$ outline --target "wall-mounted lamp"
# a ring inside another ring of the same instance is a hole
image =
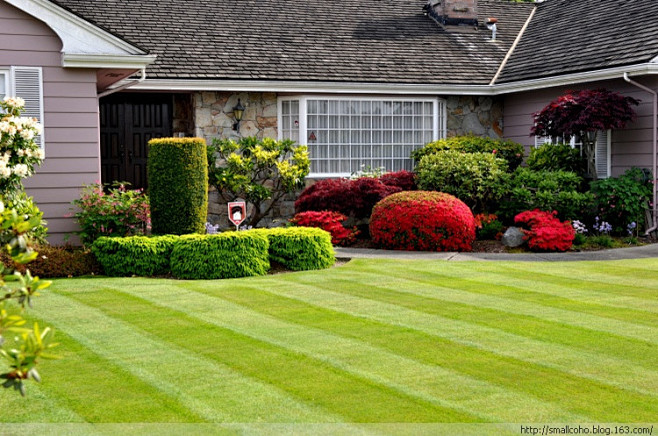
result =
[[[238,131],[239,129],[241,120],[242,120],[245,109],[245,108],[241,103],[239,98],[237,104],[233,109],[233,114],[236,121],[233,126],[233,130]]]

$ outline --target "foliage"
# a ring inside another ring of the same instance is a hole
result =
[[[39,254],[29,265],[30,272],[42,278],[75,277],[102,274],[102,268],[90,250],[72,246],[64,246],[38,245],[35,249]],[[10,257],[3,252],[0,252],[0,259],[5,266],[9,268],[13,268],[22,273],[26,272],[27,266],[22,264],[15,264]]]
[[[331,240],[332,244],[337,245],[348,246],[354,243],[359,230],[355,227],[351,229],[346,228],[343,224],[348,218],[348,217],[338,212],[328,211],[308,211],[296,214],[290,221],[294,225],[305,227],[314,227],[323,229],[331,234]]]
[[[586,159],[582,156],[579,149],[572,147],[568,144],[557,143],[559,144],[546,143],[540,146],[532,148],[526,163],[529,170],[537,171],[567,171],[576,173],[580,176],[584,176],[587,171]]]
[[[482,213],[475,215],[476,234],[478,240],[487,240],[498,239],[503,229],[503,224],[498,219],[496,214]]]
[[[639,227],[638,223],[645,223],[645,213],[652,196],[651,175],[637,167],[627,170],[621,177],[598,180],[591,184],[591,191],[595,198],[597,214],[605,221],[611,224],[613,232],[619,234],[625,234],[630,224],[635,223]]]
[[[595,154],[596,132],[623,128],[637,116],[632,106],[637,106],[639,101],[630,97],[625,97],[617,93],[603,89],[587,90],[569,91],[551,102],[539,112],[533,114],[535,123],[531,130],[531,135],[540,136],[548,136],[553,138],[577,136],[581,139],[587,163],[588,173],[596,178]]]
[[[268,238],[264,235],[253,232],[225,232],[220,234],[210,235],[183,235],[175,242],[171,255],[171,272],[174,277],[182,279],[217,279],[256,276],[266,274],[270,267],[268,251],[269,247]]]
[[[252,212],[247,225],[255,227],[285,195],[300,189],[304,186],[304,180],[310,170],[310,160],[306,146],[296,146],[292,140],[277,141],[269,138],[260,140],[254,137],[246,137],[236,142],[230,139],[214,139],[211,146],[207,147],[209,183],[215,187],[224,203],[241,199],[253,205]]]
[[[15,389],[25,396],[25,380],[32,379],[39,382],[41,378],[36,368],[39,358],[54,358],[51,349],[57,345],[52,342],[53,330],[48,327],[42,330],[36,322],[32,328],[23,327],[27,322],[22,315],[26,306],[32,306],[32,299],[52,283],[31,275],[29,270],[22,274],[0,264],[0,289],[2,293],[0,299],[0,355],[9,367],[8,371],[0,374],[0,379],[4,380],[3,387]],[[0,201],[0,242],[15,263],[25,264],[35,259],[38,254],[31,249],[28,233],[41,223],[40,217],[27,217],[17,214],[16,210],[4,208],[4,203]],[[5,343],[6,334],[12,334],[15,338],[12,344]],[[16,300],[18,307],[6,304],[10,300]]]
[[[436,153],[440,151],[453,150],[469,153],[482,153],[493,154],[496,158],[504,159],[507,163],[506,167],[501,165],[501,168],[506,168],[513,172],[521,163],[523,159],[524,151],[523,145],[512,141],[471,135],[446,138],[432,142],[420,149],[416,150],[412,153],[412,158],[419,162],[426,155]]]
[[[573,172],[561,171],[533,171],[527,168],[519,168],[513,175],[509,184],[507,197],[500,203],[499,214],[505,219],[510,219],[521,211],[536,209],[547,211],[556,210],[562,219],[572,219],[581,218],[591,207],[593,196],[587,192],[583,193],[579,191],[584,180]]]
[[[456,150],[444,150],[424,156],[418,164],[416,170],[419,189],[444,192],[455,196],[470,206],[473,210],[480,211],[488,210],[495,205],[505,192],[508,177],[505,162],[488,153],[466,153]]]
[[[470,251],[475,237],[475,221],[472,213],[466,204],[455,197],[446,193],[422,191],[409,191],[391,195],[378,203],[373,210],[370,223],[370,232],[373,242],[380,247],[389,249],[427,251]]]
[[[321,180],[310,186],[303,191],[295,203],[295,209],[297,213],[309,211],[334,211],[356,219],[364,219],[370,217],[374,205],[382,199],[396,192],[400,192],[401,188],[384,184],[380,179],[370,178],[360,178],[355,180],[343,179],[327,179]]]
[[[208,194],[208,182],[206,144],[202,138],[160,138],[149,140],[148,177],[149,195],[151,208],[152,230],[154,234],[175,234],[200,233],[204,232],[207,214]]]
[[[141,189],[133,190],[126,189],[127,182],[114,182],[106,193],[102,184],[85,185],[82,189],[80,198],[73,201],[73,205],[77,207],[72,215],[77,221],[81,229],[75,233],[79,235],[83,244],[88,245],[93,243],[100,236],[125,236],[145,234],[149,231],[151,226],[149,202],[148,198]]]
[[[413,172],[402,170],[401,171],[386,173],[382,175],[379,179],[382,183],[388,186],[395,186],[401,188],[402,191],[409,191],[417,189],[415,178],[415,174]]]
[[[293,271],[317,270],[331,267],[335,262],[335,256],[331,241],[331,235],[322,229],[312,228],[292,228],[259,229],[251,230],[245,233],[263,234],[269,241],[269,254],[270,260],[276,262]]]
[[[39,219],[40,224],[29,231],[27,235],[33,242],[42,246],[47,245],[47,223],[43,218],[43,214],[34,202],[33,197],[28,196],[24,191],[20,190],[9,195],[5,199],[5,207],[9,209],[15,209],[19,216],[24,216],[35,217]]]
[[[574,229],[569,221],[561,222],[557,217],[557,212],[548,212],[535,209],[536,210],[522,212],[516,216],[514,220],[516,224],[523,225],[527,228],[523,230],[526,236],[528,245],[532,250],[541,251],[568,251],[572,246],[576,233]]]
[[[108,276],[156,276],[169,274],[170,268],[170,258],[173,248],[179,237],[171,235],[153,237],[135,236],[122,238],[118,237],[100,237],[92,244],[92,251]]]

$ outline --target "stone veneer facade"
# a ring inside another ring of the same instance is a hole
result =
[[[209,143],[214,138],[228,138],[237,139],[248,136],[277,138],[277,94],[245,92],[238,93],[224,92],[202,92],[189,95],[175,96],[174,121],[174,131],[205,138]],[[445,96],[447,115],[447,136],[454,136],[468,134],[498,138],[502,137],[503,127],[503,100],[490,97],[466,96]],[[282,224],[294,214],[294,196],[289,196],[260,224],[268,226]],[[219,195],[211,188],[209,199],[208,221],[214,224],[219,224],[224,228],[229,226],[225,205],[219,203]],[[233,108],[238,104],[238,98],[245,109],[238,133],[234,129]],[[192,123],[184,121],[190,118],[194,119]]]

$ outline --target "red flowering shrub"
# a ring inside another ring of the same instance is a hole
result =
[[[356,227],[349,229],[345,228],[342,224],[348,218],[339,212],[325,211],[307,211],[295,215],[290,222],[298,226],[311,227],[315,227],[320,228],[330,233],[332,238],[332,244],[345,246],[353,244],[358,234]]]
[[[570,222],[568,221],[561,222],[557,217],[557,211],[550,212],[542,211],[536,209],[531,211],[526,211],[519,214],[514,219],[515,223],[529,227],[529,229],[523,229],[527,239],[528,245],[532,250],[543,251],[566,251],[571,248],[575,237],[575,231]]]
[[[382,175],[379,179],[382,183],[388,186],[395,186],[399,187],[403,191],[409,191],[416,190],[417,188],[415,180],[415,174],[412,172],[404,170],[388,173]]]
[[[502,235],[503,224],[498,219],[497,214],[481,213],[474,216],[476,228],[477,240],[501,239]]]
[[[475,237],[475,223],[473,215],[467,205],[452,195],[438,192],[422,191],[411,191],[392,194],[381,201],[374,207],[370,222],[370,233],[373,241],[377,246],[389,249],[427,251],[470,251]]]
[[[319,181],[302,192],[295,203],[295,209],[297,213],[308,211],[334,211],[358,219],[368,218],[372,211],[373,206],[382,199],[396,192],[402,191],[400,187],[387,185],[375,178],[360,178],[355,180],[343,179],[327,179]]]

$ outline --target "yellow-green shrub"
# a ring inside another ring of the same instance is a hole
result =
[[[332,266],[335,262],[335,256],[330,233],[318,228],[296,227],[286,228],[260,229],[251,231],[248,233],[258,233],[266,236],[269,241],[269,255],[271,260],[279,263],[287,268],[295,271],[324,269]]]

